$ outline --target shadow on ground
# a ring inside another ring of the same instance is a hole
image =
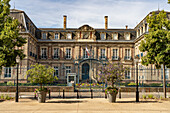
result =
[[[140,102],[132,101],[116,101],[116,103],[158,103],[158,102],[159,101],[138,101]],[[160,103],[161,103],[163,102],[159,102]]]
[[[4,100],[0,100],[0,102],[6,101]]]
[[[70,104],[75,103],[79,103],[88,102],[86,101],[48,101],[45,103],[66,103]]]

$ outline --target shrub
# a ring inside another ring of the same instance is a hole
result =
[[[153,95],[151,94],[149,94],[148,97],[149,99],[153,99]]]
[[[4,99],[4,95],[2,93],[1,95],[1,99]]]
[[[142,95],[143,99],[146,99],[146,95]]]
[[[13,86],[15,84],[11,81],[8,81],[7,84],[9,86]]]

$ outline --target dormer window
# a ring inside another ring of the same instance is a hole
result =
[[[118,33],[113,33],[113,40],[118,40]]]
[[[54,39],[59,39],[59,33],[55,33]]]
[[[67,33],[67,39],[71,39],[71,33]]]
[[[126,33],[124,34],[125,40],[130,40],[130,33]]]
[[[42,33],[42,39],[47,39],[47,33]]]
[[[101,40],[105,40],[105,33],[101,33]]]

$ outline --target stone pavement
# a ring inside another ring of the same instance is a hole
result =
[[[118,99],[117,97],[117,102],[115,103],[109,103],[107,99],[101,98],[97,98],[91,99],[87,98],[83,99],[47,99],[46,103],[38,103],[38,101],[34,99],[30,99],[26,98],[28,99],[19,99],[19,101],[20,102],[16,103],[13,101],[0,101],[0,113],[170,113],[170,101],[163,101],[157,100],[159,101],[149,100],[140,100],[139,104],[135,102],[135,98],[126,98]]]

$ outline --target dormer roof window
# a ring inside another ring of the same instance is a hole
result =
[[[67,33],[67,39],[72,39],[72,37],[71,33]]]
[[[47,39],[47,33],[42,33],[42,39]]]
[[[130,33],[125,33],[124,36],[125,40],[130,40]]]

